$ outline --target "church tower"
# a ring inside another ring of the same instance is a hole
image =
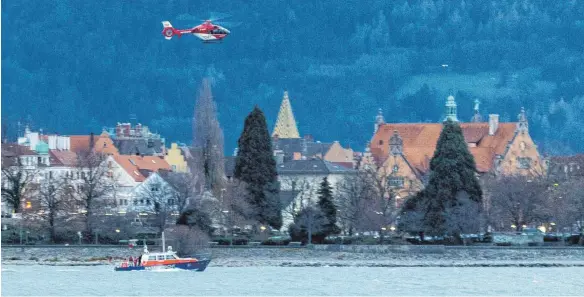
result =
[[[374,130],[374,134],[375,134],[381,125],[385,124],[385,121],[383,115],[382,110],[380,107],[378,110],[378,113],[375,119]]]
[[[478,99],[475,99],[474,104],[475,102],[474,109],[474,113],[472,119],[471,117],[471,122],[476,122],[474,123],[483,122],[482,117],[480,114],[479,109],[479,103],[480,103]]]
[[[452,94],[448,96],[447,101],[445,106],[446,108],[446,116],[444,120],[445,122],[449,119],[455,122],[457,122],[458,121],[457,116],[457,107],[454,96]]]
[[[271,137],[277,136],[279,138],[300,138],[300,137],[296,123],[292,110],[287,91],[285,91],[278,115],[275,127]]]

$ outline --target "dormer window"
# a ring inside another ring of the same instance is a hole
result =
[[[517,167],[520,169],[527,169],[531,168],[531,158],[527,157],[517,157]]]

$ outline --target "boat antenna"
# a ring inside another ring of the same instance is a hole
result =
[[[162,231],[162,251],[164,254],[165,250],[165,240],[164,231]]]
[[[144,238],[143,241],[144,249],[144,253],[147,254],[148,252],[147,246],[146,243],[146,238]]]

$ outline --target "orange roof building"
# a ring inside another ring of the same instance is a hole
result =
[[[118,155],[119,153],[111,138],[105,130],[101,135],[96,136],[92,135],[74,135],[70,136],[70,150],[73,152],[78,153],[83,151],[87,151],[91,148],[98,152],[110,155]]]
[[[146,156],[124,155],[115,155],[111,157],[115,160],[115,161],[128,175],[132,177],[133,181],[137,182],[141,182],[145,180],[151,172],[156,172],[159,170],[170,170],[171,168],[167,161],[163,157],[155,156]]]
[[[375,133],[369,144],[368,151],[364,153],[362,165],[367,165],[368,161],[396,178],[392,183],[403,189],[402,193],[405,197],[423,188],[423,180],[430,170],[429,165],[434,153],[442,128],[442,123],[402,123],[398,124],[386,123],[380,113],[376,118],[375,125]],[[477,172],[482,173],[534,175],[541,175],[546,173],[544,160],[540,155],[534,142],[529,134],[526,112],[522,107],[516,122],[499,123],[499,116],[495,114],[490,114],[488,122],[481,122],[459,123],[470,151],[475,160]],[[457,120],[456,113],[456,104],[453,96],[449,96],[446,106],[446,119]],[[472,120],[480,120],[478,113],[478,103],[475,102],[475,115]]]

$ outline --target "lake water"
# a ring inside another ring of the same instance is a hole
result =
[[[154,272],[150,271],[114,272],[112,267],[106,266],[83,267],[2,265],[2,296],[17,295],[158,295],[369,295],[550,295],[584,295],[584,267],[548,268],[527,268],[505,267],[499,268],[477,267],[469,268],[433,267],[397,268],[303,267],[295,268],[273,267],[209,267],[205,272],[177,271]]]

